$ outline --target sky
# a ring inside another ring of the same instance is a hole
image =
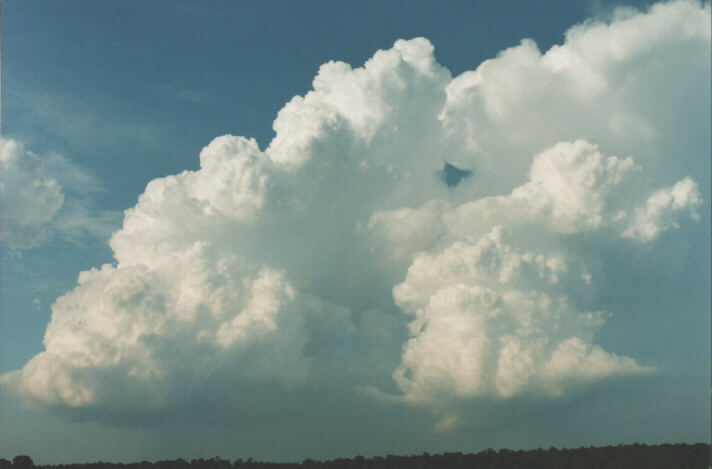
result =
[[[594,1],[502,2],[301,2],[6,0],[2,7],[2,139],[0,153],[0,458],[29,453],[37,463],[221,457],[284,461],[378,455],[673,442],[710,441],[710,3],[683,0],[663,3]]]

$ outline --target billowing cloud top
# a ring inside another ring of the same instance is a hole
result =
[[[76,288],[56,300],[44,340],[46,350],[2,380],[35,404],[105,420],[122,412],[159,415],[220,387],[219,404],[249,400],[259,388],[288,393],[329,381],[441,412],[443,428],[454,422],[458,403],[472,398],[557,397],[612,376],[651,372],[655,366],[601,348],[594,339],[612,312],[600,311],[595,293],[602,271],[596,249],[616,244],[624,251],[649,256],[684,237],[684,229],[709,210],[709,135],[710,5],[680,1],[653,6],[647,13],[621,13],[610,23],[586,23],[568,30],[565,43],[542,54],[529,39],[455,78],[435,60],[433,46],[424,38],[396,41],[392,49],[378,52],[359,69],[338,61],[323,64],[313,82],[313,90],[288,102],[274,121],[276,136],[263,152],[252,139],[227,135],[216,138],[200,153],[200,169],[151,181],[110,241],[117,263],[81,273]],[[61,194],[51,180],[24,186],[23,196],[45,208],[23,224],[32,232],[61,205]],[[389,391],[373,373],[375,363],[386,364],[393,381]],[[442,173],[447,164],[470,174],[448,184]],[[3,165],[15,169],[15,149],[3,149]]]

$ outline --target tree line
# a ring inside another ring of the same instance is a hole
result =
[[[423,453],[419,455],[405,456],[388,455],[367,458],[360,456],[323,461],[306,459],[300,463],[276,463],[256,461],[251,458],[231,461],[219,458],[185,460],[181,459],[151,462],[121,463],[102,462],[54,465],[35,465],[31,457],[27,455],[18,455],[11,461],[0,457],[0,469],[32,468],[53,469],[149,469],[226,469],[230,468],[251,469],[411,469],[583,469],[708,469],[710,465],[710,444],[669,444],[655,445],[633,444],[601,447],[583,447],[575,449],[560,449],[554,448],[516,451],[504,449],[497,451],[490,449],[477,453],[450,452],[441,454]]]

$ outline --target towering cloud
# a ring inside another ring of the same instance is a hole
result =
[[[36,404],[105,421],[120,413],[170,413],[197,395],[218,396],[220,405],[257,398],[259,388],[287,394],[328,382],[349,389],[377,384],[375,361],[390,367],[393,400],[433,409],[443,415],[442,428],[454,423],[459,403],[474,399],[555,398],[610,377],[652,372],[657,366],[596,345],[596,337],[610,315],[626,311],[602,311],[597,294],[605,260],[596,250],[614,246],[636,259],[655,256],[686,239],[686,227],[709,215],[710,6],[686,0],[656,5],[647,12],[620,12],[610,23],[588,22],[568,30],[565,43],[542,54],[529,39],[455,78],[433,58],[434,47],[425,39],[398,40],[390,50],[379,51],[359,69],[338,61],[322,65],[310,91],[289,101],[274,120],[275,137],[264,151],[251,138],[218,136],[200,153],[200,169],[151,181],[110,241],[116,262],[80,274],[77,287],[55,301],[43,352],[2,381]],[[61,201],[61,193],[48,181],[32,197]],[[467,171],[468,177],[443,178],[444,171]]]

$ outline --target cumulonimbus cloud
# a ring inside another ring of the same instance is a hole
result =
[[[117,263],[81,273],[77,287],[55,301],[41,353],[2,380],[33,403],[71,412],[90,409],[100,421],[103,411],[169,411],[216,381],[237,390],[269,385],[289,392],[325,377],[351,385],[372,385],[365,361],[374,358],[364,345],[398,338],[382,328],[400,329],[409,337],[402,343],[377,345],[382,363],[391,363],[396,400],[449,413],[457,402],[480,397],[506,399],[519,395],[556,397],[611,376],[649,372],[654,366],[602,348],[594,340],[610,312],[600,311],[590,293],[599,282],[589,254],[575,249],[577,237],[595,238],[600,244],[624,244],[637,253],[656,242],[661,250],[709,208],[709,179],[697,179],[709,165],[710,6],[686,0],[655,5],[647,12],[618,14],[610,23],[588,22],[568,30],[565,43],[542,54],[529,39],[455,78],[435,60],[433,46],[425,39],[400,40],[356,69],[339,61],[322,65],[310,92],[289,101],[274,120],[275,138],[264,151],[254,140],[227,135],[216,138],[200,153],[200,169],[151,181],[110,241]],[[446,163],[470,174],[450,186],[442,176]],[[344,344],[361,344],[361,353],[344,352]],[[225,393],[222,398],[240,400],[242,395]],[[387,311],[400,313],[395,323]]]

